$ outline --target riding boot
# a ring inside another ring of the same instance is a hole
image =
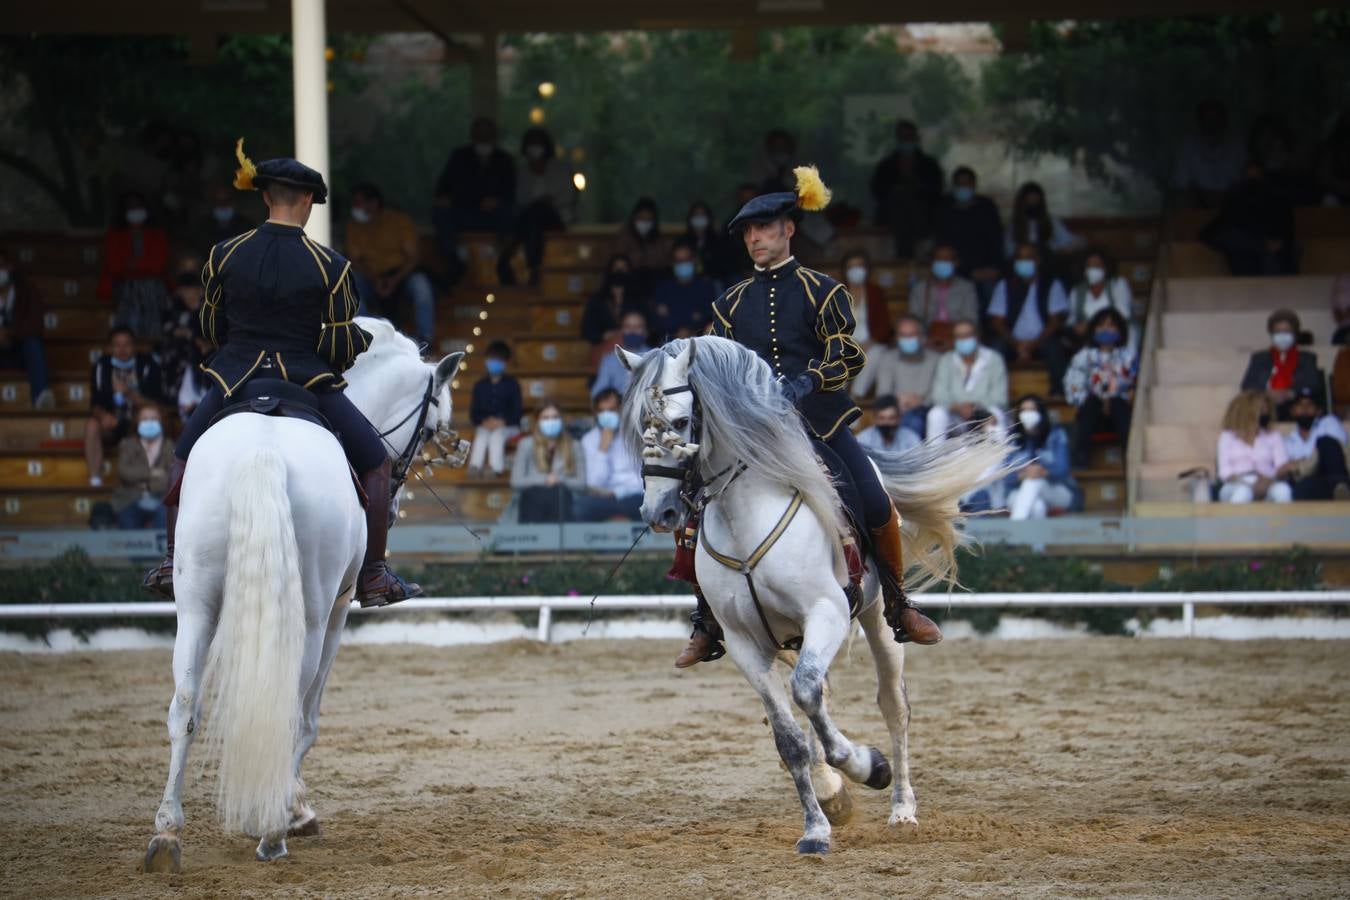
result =
[[[390,487],[392,464],[386,457],[379,466],[361,475],[361,483],[367,497],[366,515],[367,531],[367,543],[363,566],[358,578],[357,599],[363,608],[384,606],[422,595],[423,591],[417,584],[406,582],[390,569],[385,561],[389,523],[391,494]]]
[[[166,555],[162,562],[148,572],[142,583],[143,590],[170,600],[174,599],[173,578],[175,534],[178,509],[178,498],[186,463],[174,456],[169,470],[167,481],[169,488],[166,492],[164,502],[166,513]]]
[[[725,655],[725,649],[721,643],[723,633],[700,589],[695,584],[694,589],[697,602],[696,610],[691,614],[690,619],[693,626],[690,642],[678,657],[674,664],[676,668],[687,668],[703,661],[713,661]]]
[[[900,529],[901,521],[897,511],[892,504],[890,518],[882,527],[872,530],[875,557],[878,563],[878,573],[882,588],[885,620],[892,629],[897,642],[903,643],[911,640],[919,644],[931,645],[942,641],[941,631],[935,623],[910,603],[903,586],[904,568]]]

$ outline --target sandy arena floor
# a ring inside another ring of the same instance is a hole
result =
[[[671,642],[634,641],[545,646],[525,643],[438,650],[409,646],[343,649],[328,693],[322,732],[305,773],[326,834],[290,842],[291,858],[268,866],[252,862],[253,841],[218,832],[202,779],[188,784],[183,875],[138,874],[165,776],[167,742],[162,722],[171,686],[166,652],[0,657],[0,894],[19,897],[320,895],[334,897],[454,894],[512,896],[1120,896],[1346,896],[1350,889],[1350,646],[1331,642],[1235,643],[1085,639],[1042,642],[954,642],[909,653],[913,770],[921,825],[901,830],[886,827],[887,796],[855,786],[856,818],[835,831],[835,850],[825,859],[797,859],[791,851],[801,829],[800,810],[753,695],[728,660],[676,675]],[[853,738],[886,746],[864,642],[856,642],[853,659],[836,665],[834,705],[841,725]]]

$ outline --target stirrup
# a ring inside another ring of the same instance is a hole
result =
[[[166,559],[149,571],[144,577],[141,584],[142,589],[154,596],[174,601],[173,570],[172,563]]]
[[[380,590],[368,593],[364,589],[364,578],[359,577],[357,599],[362,608],[377,608],[387,606],[420,596],[424,593],[419,585],[411,584],[386,567],[382,567],[386,582]]]

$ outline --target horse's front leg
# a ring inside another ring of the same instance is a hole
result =
[[[877,701],[885,719],[891,736],[896,777],[892,786],[890,824],[917,824],[917,803],[910,779],[907,751],[907,734],[910,718],[910,706],[903,677],[904,647],[893,640],[891,631],[884,621],[881,603],[878,599],[865,609],[859,617],[873,657],[878,679]]]
[[[826,854],[830,848],[831,826],[817,799],[811,777],[810,749],[805,735],[793,716],[784,685],[773,670],[774,654],[728,628],[725,635],[728,652],[760,697],[766,711],[780,757],[791,775],[804,811],[804,834],[795,847],[799,854]]]

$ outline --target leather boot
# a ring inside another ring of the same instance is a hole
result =
[[[690,618],[693,626],[690,642],[677,658],[674,664],[676,668],[687,668],[703,661],[713,661],[725,655],[725,649],[720,642],[723,635],[721,627],[717,622],[700,589],[694,586],[697,605]]]
[[[892,504],[890,517],[885,525],[872,531],[874,554],[878,563],[878,573],[882,586],[885,620],[893,630],[895,641],[903,643],[911,640],[919,644],[931,645],[942,641],[942,634],[937,625],[909,602],[903,587],[904,568],[900,529],[901,521],[897,511]]]
[[[150,570],[144,578],[142,584],[143,589],[150,593],[170,600],[174,600],[173,579],[175,535],[178,510],[178,498],[186,463],[174,456],[168,474],[168,488],[164,501],[166,512],[166,555],[162,562]]]
[[[357,598],[363,608],[384,606],[422,595],[423,591],[418,584],[406,582],[390,569],[385,560],[389,522],[391,493],[390,488],[392,462],[386,458],[378,467],[362,474],[361,483],[368,499],[366,510],[367,544],[363,566],[358,579]]]

